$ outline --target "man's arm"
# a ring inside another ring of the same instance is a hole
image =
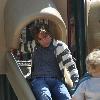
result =
[[[78,82],[79,80],[79,76],[77,68],[75,63],[72,57],[70,50],[69,50],[67,45],[64,43],[60,41],[58,46],[57,49],[57,57],[60,67],[63,67],[63,66],[66,67],[66,70],[67,68],[70,74],[70,76],[74,84],[73,83],[74,87]],[[64,69],[65,68],[63,68],[63,69]]]

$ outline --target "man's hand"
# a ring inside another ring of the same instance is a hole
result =
[[[72,88],[73,87],[73,83],[70,76],[69,72],[66,68],[65,66],[64,71],[64,76],[65,82],[68,86]]]

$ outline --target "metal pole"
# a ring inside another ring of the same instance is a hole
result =
[[[76,47],[77,51],[76,49],[77,55],[77,65],[79,68],[78,67],[79,71],[80,77],[86,72],[85,57],[86,59],[86,43],[85,28],[85,24],[84,19],[85,21],[84,16],[84,0],[75,0],[75,26],[76,30],[75,28],[76,43]]]

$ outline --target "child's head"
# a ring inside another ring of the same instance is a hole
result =
[[[52,34],[43,26],[40,28],[38,28],[35,34],[34,38],[37,44],[42,46],[43,47],[47,47],[51,44],[52,40]]]
[[[100,74],[100,49],[95,49],[87,56],[86,61],[87,71],[93,76],[94,73],[98,73],[99,72]]]

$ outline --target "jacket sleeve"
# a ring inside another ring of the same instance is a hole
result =
[[[63,66],[67,68],[70,74],[72,80],[75,86],[77,84],[79,80],[79,76],[77,68],[75,63],[72,57],[70,50],[69,50],[67,45],[65,43],[61,42],[60,42],[57,48],[57,54],[58,52],[57,57],[57,58],[59,62],[60,67]]]

